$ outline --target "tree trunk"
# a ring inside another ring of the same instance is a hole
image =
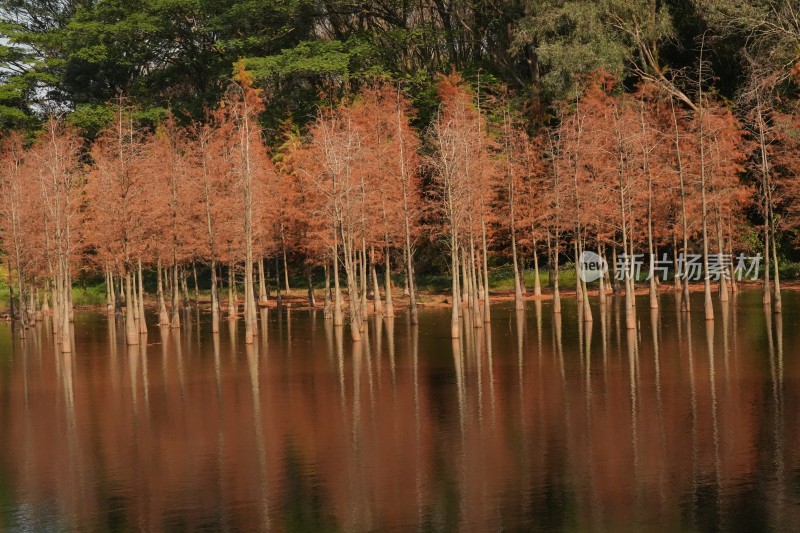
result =
[[[720,216],[719,209],[717,209],[716,223],[717,229],[718,256],[719,266],[721,267],[720,272],[719,286],[718,287],[720,302],[729,302],[729,291],[727,282],[728,272],[727,266],[723,270],[722,268],[725,264],[723,260],[724,252],[724,241]]]
[[[384,261],[385,263],[384,268],[385,304],[385,317],[393,317],[394,315],[391,281],[391,274],[390,251],[387,237],[386,244]]]
[[[677,160],[680,186],[683,239],[683,251],[684,265],[686,262],[689,248],[688,243],[688,225],[686,211],[686,198],[684,174],[682,158],[682,151],[680,145],[680,137],[678,124],[674,106],[674,101],[670,99],[674,129],[675,129],[675,141],[674,141]],[[683,271],[683,292],[681,300],[681,310],[684,312],[690,312],[689,281],[687,273]]]
[[[376,315],[384,313],[380,293],[375,258],[374,245],[370,250],[370,269],[373,287],[373,308]]]
[[[333,322],[335,326],[343,326],[343,318],[342,301],[341,288],[339,279],[338,256],[338,245],[334,242],[332,253],[332,257],[334,280],[334,305]]]
[[[470,232],[469,268],[470,298],[473,311],[474,321],[473,326],[479,328],[483,327],[482,318],[482,310],[478,293],[477,266],[476,256],[472,232]]]
[[[245,288],[246,293],[245,298],[245,303],[248,307],[247,311],[250,317],[252,329],[252,337],[257,337],[259,333],[258,328],[256,298],[255,292],[254,271],[253,263],[251,262],[248,269],[246,269],[246,274],[249,278],[249,281],[246,279]]]
[[[146,335],[148,331],[147,328],[145,319],[144,304],[143,278],[142,271],[141,258],[138,261],[138,292],[139,296],[138,300],[139,316],[139,333]]]
[[[548,262],[552,265],[551,269],[553,281],[553,312],[557,314],[561,314],[561,303],[559,285],[559,261],[558,252],[559,248],[558,241],[558,233],[554,236],[555,245],[552,249],[552,258],[548,258]],[[548,240],[548,248],[550,248],[549,239]]]
[[[573,245],[575,258],[574,263],[576,286],[575,285],[576,299],[578,304],[582,307],[583,299],[583,291],[581,286],[581,282],[579,272],[579,257],[580,253],[579,248],[579,238],[577,234]]]
[[[161,259],[158,259],[156,267],[157,267],[157,295],[159,311],[159,326],[169,326],[170,322],[169,316],[166,305],[164,296],[163,279],[161,261]]]
[[[310,265],[306,267],[306,275],[308,291],[308,297],[309,307],[313,309],[316,305],[314,291],[313,286],[311,266]]]
[[[114,301],[113,287],[112,283],[113,278],[110,272],[108,265],[106,263],[105,274],[106,296],[107,306],[106,310],[107,314],[113,314],[114,310]]]
[[[708,257],[709,253],[708,240],[708,210],[706,190],[704,146],[701,129],[700,150],[701,180],[701,199],[702,221],[703,259],[704,281],[704,314],[706,320],[714,320],[714,313],[711,295],[709,265]]]
[[[458,283],[459,271],[457,237],[456,239],[455,229],[451,229],[451,272],[452,294],[451,317],[451,338],[455,339],[459,338],[459,301],[460,297]]]
[[[268,298],[266,287],[266,283],[265,272],[263,262],[263,257],[260,257],[258,261],[259,292],[259,305],[263,306],[267,304]]]
[[[211,261],[211,302],[212,324],[212,333],[219,333],[219,301],[217,281],[217,269],[216,262],[213,258]]]
[[[552,262],[553,253],[550,233],[548,230],[547,239],[547,259],[548,281],[548,287],[553,288],[554,286],[554,272]]]
[[[60,329],[61,347],[63,353],[67,353],[72,351],[71,332],[72,313],[71,312],[71,285],[68,266],[66,264],[63,268],[64,270],[62,286],[63,292],[62,300],[63,304],[63,308],[60,317],[62,321],[62,325]],[[136,335],[138,341],[138,335]]]
[[[772,242],[772,253],[774,280],[774,298],[773,313],[778,314],[782,313],[782,302],[780,285],[779,264],[777,254],[777,247],[775,239],[775,232],[774,219],[772,222],[771,234]],[[773,212],[771,218],[775,217]]]
[[[181,327],[179,309],[180,305],[179,298],[179,291],[178,266],[177,261],[174,261],[172,271],[171,291],[172,301],[172,317],[170,327],[177,329]]]
[[[233,319],[237,317],[238,313],[238,302],[236,296],[235,262],[230,262],[228,270],[228,318]]]
[[[288,272],[288,268],[287,253],[286,251],[285,240],[282,248],[283,262],[283,266],[285,287],[285,291],[288,297],[290,292],[290,288]],[[283,239],[283,234],[282,237]]]
[[[195,306],[199,308],[199,287],[197,271],[196,264],[193,260],[192,265],[194,288],[194,294]]]
[[[605,305],[607,300],[605,280],[606,280],[604,272],[598,279],[599,283],[598,298],[601,306]],[[599,257],[603,258],[603,252],[602,247],[598,244],[597,252]],[[601,321],[602,319],[602,313],[604,308],[601,307]]]
[[[578,282],[579,289],[583,295],[582,304],[583,314],[583,318],[584,322],[592,322],[593,318],[588,293],[588,289],[585,280],[579,277]],[[582,255],[583,251],[583,247],[582,242],[580,237],[578,237],[578,247]]]
[[[26,334],[25,330],[28,328],[28,310],[25,302],[24,287],[20,270],[18,266],[17,271],[18,305],[17,319],[18,318],[20,325],[20,336],[25,338]],[[12,299],[13,301],[13,294]]]
[[[461,286],[460,284],[462,303],[464,307],[469,307],[469,279],[467,269],[466,251],[464,246],[460,246],[460,253],[461,281]]]
[[[325,320],[331,320],[333,316],[331,301],[331,293],[330,274],[330,270],[328,262],[326,260],[324,268],[325,283],[324,296],[323,315]]]
[[[128,345],[138,345],[139,341],[139,336],[133,312],[135,306],[133,298],[132,287],[132,278],[129,267],[125,275],[125,297],[126,311],[125,315],[126,333],[126,341]]]
[[[485,323],[489,323],[491,319],[490,291],[488,273],[488,256],[487,237],[486,224],[482,215],[481,219],[482,233],[482,258],[483,274],[484,296],[484,300],[483,319]]]
[[[132,293],[133,301],[132,299],[133,311],[133,315],[135,320],[137,324],[137,331],[138,329],[138,323],[140,318],[139,311],[140,313],[139,303],[137,283],[137,272],[138,271],[134,270],[131,275],[132,279]]]
[[[409,233],[407,228],[406,235],[406,240],[405,253],[406,263],[405,267],[406,273],[405,279],[407,292],[409,297],[409,301],[410,321],[412,325],[418,324],[418,313],[416,301],[416,289],[414,281],[413,265]]]
[[[361,243],[359,271],[360,271],[360,290],[361,316],[362,320],[361,322],[362,330],[364,330],[367,324],[366,316],[368,316],[367,289],[368,280],[366,240],[362,237]]]

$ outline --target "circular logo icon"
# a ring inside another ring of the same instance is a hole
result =
[[[599,255],[591,251],[585,251],[579,256],[578,269],[578,274],[581,280],[587,283],[592,282],[597,280],[607,272],[608,267],[606,260]]]

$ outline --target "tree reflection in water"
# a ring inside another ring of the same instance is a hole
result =
[[[795,529],[800,520],[800,496],[792,485],[800,461],[797,453],[799,404],[800,364],[787,354],[797,342],[799,298],[787,292],[782,316],[761,307],[759,293],[742,292],[720,306],[713,321],[682,312],[670,293],[662,293],[660,309],[637,305],[638,329],[624,329],[624,309],[615,296],[593,309],[594,322],[582,320],[579,308],[565,300],[556,314],[548,301],[534,301],[526,311],[495,305],[492,323],[476,329],[472,309],[465,307],[458,338],[450,339],[448,310],[422,309],[418,326],[398,311],[396,318],[374,316],[359,343],[321,315],[285,310],[260,311],[261,337],[255,344],[241,343],[242,321],[233,321],[212,335],[207,309],[185,313],[185,328],[156,328],[137,346],[128,347],[114,316],[77,312],[72,355],[59,351],[46,321],[39,322],[25,339],[11,339],[10,325],[0,325],[0,430],[7,438],[0,440],[0,529],[228,529],[292,531],[568,529]]]

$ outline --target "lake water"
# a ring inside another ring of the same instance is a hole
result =
[[[496,304],[491,328],[465,327],[460,342],[449,339],[449,309],[422,310],[419,327],[411,327],[404,313],[392,320],[370,320],[368,341],[352,344],[349,334],[306,311],[261,311],[265,331],[251,347],[244,344],[243,324],[223,322],[220,335],[211,335],[208,313],[190,310],[180,332],[151,327],[146,346],[127,348],[122,325],[97,312],[75,313],[75,354],[57,352],[47,325],[40,325],[23,341],[12,338],[9,324],[0,325],[0,530],[57,530],[491,531],[796,530],[800,527],[800,363],[797,356],[799,294],[785,292],[783,317],[764,312],[758,292],[744,292],[724,307],[717,303],[715,322],[705,322],[699,293],[691,317],[682,316],[671,293],[662,295],[662,310],[652,314],[645,298],[638,301],[639,331],[625,331],[622,299],[611,300],[603,314],[596,306],[590,327],[577,317],[574,301],[565,299],[563,317],[554,317],[550,302],[528,303],[524,314]]]

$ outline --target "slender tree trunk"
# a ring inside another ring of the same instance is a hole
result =
[[[548,229],[547,238],[547,259],[548,281],[548,287],[553,288],[554,286],[554,272],[552,263],[553,251],[551,241],[552,241],[552,237]]]
[[[541,290],[540,273],[538,254],[537,246],[537,242],[534,237],[533,244],[533,252],[532,254],[534,262],[534,296],[538,297],[542,294]]]
[[[117,295],[115,286],[113,273],[110,267],[107,272],[108,283],[107,287],[108,293],[108,300],[109,306],[107,310],[108,314],[115,314],[117,306],[116,303]],[[47,301],[47,291],[45,291],[45,297],[44,302],[45,306],[48,306]]]
[[[250,315],[252,327],[252,336],[256,338],[259,334],[257,317],[258,313],[256,303],[254,275],[254,270],[253,263],[250,263],[249,269],[246,273],[249,278],[249,284],[247,281],[244,289],[248,292],[245,296],[245,302],[248,307],[247,312]]]
[[[774,292],[773,294],[774,298],[773,313],[778,314],[782,313],[782,302],[780,285],[779,264],[777,254],[777,247],[775,237],[774,213],[771,213],[772,226],[770,230],[772,242],[772,258],[774,278]]]
[[[219,306],[219,300],[217,280],[217,267],[216,262],[213,258],[211,261],[211,302],[212,324],[212,333],[219,333],[219,315],[220,311]]]
[[[361,316],[362,320],[361,322],[362,330],[366,329],[367,322],[366,318],[368,315],[367,292],[368,277],[367,262],[367,252],[365,239],[362,237],[361,241],[360,260],[359,268],[360,278],[360,290]]]
[[[772,250],[771,258],[774,270],[775,283],[773,312],[777,314],[782,313],[782,306],[780,289],[779,268],[775,236],[776,230],[772,196],[772,189],[767,148],[764,129],[764,125],[760,102],[757,108],[757,117],[759,129],[759,140],[762,163],[762,187],[764,196],[765,230],[765,271],[764,292],[762,299],[765,304],[770,304],[769,261],[770,263],[770,247]]]
[[[487,233],[485,220],[482,214],[481,217],[482,241],[483,276],[483,282],[485,294],[484,295],[484,300],[483,319],[485,323],[489,323],[491,321],[490,298],[488,272],[488,260]]]
[[[200,300],[199,291],[199,287],[197,271],[196,264],[193,260],[192,265],[194,288],[195,306],[199,308],[199,298]]]
[[[334,311],[333,318],[335,326],[343,326],[343,318],[342,301],[341,288],[339,279],[338,256],[338,247],[335,239],[332,252],[332,257],[334,280]]]
[[[451,247],[451,269],[452,295],[451,318],[451,338],[455,339],[459,337],[459,312],[460,314],[459,301],[460,297],[458,283],[459,270],[458,257],[458,249],[456,233],[454,227],[451,231],[450,243]]]
[[[311,266],[307,264],[306,269],[306,275],[308,291],[308,295],[309,307],[313,309],[316,305],[312,279],[312,275]]]
[[[161,259],[158,259],[157,264],[157,295],[159,311],[159,325],[163,326],[167,326],[170,324],[169,315],[167,311],[164,295],[163,282]]]
[[[463,244],[460,248],[461,283],[460,287],[461,291],[462,303],[465,308],[469,307],[469,281],[467,269],[468,268],[466,256],[466,250]]]
[[[375,261],[375,256],[374,245],[370,250],[370,268],[373,285],[373,306],[375,314],[380,314],[384,312],[379,289],[379,285]]]
[[[114,299],[112,286],[111,283],[112,277],[109,270],[108,264],[106,264],[105,271],[105,277],[106,297],[107,305],[106,310],[107,314],[111,314],[114,312],[114,308],[113,299]]]
[[[626,172],[623,151],[620,143],[618,140],[617,169],[620,206],[623,252],[628,259],[625,271],[625,308],[626,328],[630,330],[636,328],[636,320],[634,306],[633,264],[632,247],[629,252],[628,246],[633,243],[628,241],[628,213],[625,195],[625,186],[624,177]]]
[[[709,255],[708,238],[708,211],[706,190],[704,146],[702,138],[702,130],[701,133],[700,146],[701,184],[701,198],[702,220],[703,246],[704,291],[704,314],[706,320],[714,320],[714,312],[711,298],[710,277],[708,255]]]
[[[762,297],[762,304],[771,306],[771,294],[770,271],[771,246],[770,231],[768,220],[768,214],[765,218],[764,235],[765,246],[764,267],[764,277]]]
[[[587,286],[585,280],[579,277],[578,282],[579,289],[583,294],[582,304],[583,312],[583,318],[584,322],[593,322],[593,315],[591,310]],[[583,251],[583,242],[579,236],[578,241],[579,250]]]
[[[684,267],[688,257],[688,252],[689,248],[688,243],[688,226],[686,210],[686,196],[683,164],[682,159],[682,151],[680,145],[680,141],[679,128],[673,100],[670,100],[674,127],[675,131],[675,141],[674,141],[677,159],[680,185],[682,221],[683,239],[683,249]],[[690,312],[689,284],[688,273],[685,268],[682,273],[683,283],[683,292],[681,300],[681,310],[684,312]]]
[[[17,271],[18,304],[18,314],[17,318],[20,324],[20,336],[25,338],[26,334],[25,330],[28,328],[28,310],[25,302],[24,289],[24,285],[22,279],[22,275],[18,266]],[[13,301],[13,294],[11,298]]]
[[[133,314],[134,318],[137,323],[137,331],[138,329],[138,324],[140,317],[139,310],[140,312],[139,303],[137,283],[137,272],[138,271],[134,270],[131,275],[132,279],[132,293],[133,301],[132,299],[133,310]]]
[[[179,310],[180,306],[179,286],[179,278],[178,265],[177,261],[173,260],[171,288],[172,306],[172,316],[170,326],[172,328],[177,329],[181,327],[180,320],[180,314]]]
[[[132,276],[130,272],[130,268],[127,267],[125,277],[125,295],[126,311],[125,315],[126,333],[126,340],[128,345],[138,345],[139,341],[139,336],[133,313],[135,307],[132,289]]]
[[[700,156],[701,199],[702,219],[703,258],[704,280],[704,312],[706,320],[713,320],[714,316],[713,305],[711,297],[709,265],[708,256],[709,252],[708,239],[708,214],[706,174],[704,126],[703,111],[704,104],[703,99],[703,90],[702,77],[704,44],[704,40],[701,45],[699,58],[698,91],[698,100],[697,113],[699,120],[698,136]]]
[[[602,306],[606,304],[607,298],[605,280],[606,282],[605,272],[598,279],[599,283],[598,298],[601,305]],[[604,258],[602,246],[598,244],[597,252],[599,257]],[[601,306],[601,319],[602,321],[602,308]]]
[[[728,225],[728,248],[729,254],[731,258],[731,264],[729,265],[730,281],[731,292],[735,294],[739,289],[734,270],[733,260],[734,256],[733,243],[733,238],[732,234],[730,230],[730,222]]]
[[[388,236],[385,236],[386,245],[385,243],[384,269],[385,303],[385,317],[393,317],[394,315],[391,281],[391,269],[390,250],[388,240]]]
[[[552,251],[553,255],[551,260],[553,276],[553,312],[557,314],[561,314],[561,303],[559,285],[559,247],[558,240],[559,238],[557,231],[554,239],[555,245]]]
[[[260,257],[258,261],[259,292],[259,305],[266,305],[268,298],[266,287],[266,283],[265,272],[263,262],[263,257]]]
[[[285,242],[285,237],[282,232],[281,238],[282,236],[282,245],[283,268],[285,287],[285,291],[288,297],[290,291],[290,287],[288,271],[288,267],[287,254]]]
[[[146,325],[144,307],[144,300],[143,279],[142,270],[141,259],[138,259],[138,292],[139,296],[138,300],[139,312],[139,333],[146,335],[148,331]]]
[[[619,274],[617,268],[617,252],[616,245],[612,245],[612,259],[611,264],[612,278],[611,282],[612,288],[612,293],[616,295],[620,292]]]
[[[677,237],[676,233],[673,228],[672,234],[673,254],[673,264],[674,278],[673,280],[674,290],[676,293],[680,293],[682,288],[681,282],[680,269],[680,264],[678,260],[678,256],[679,250],[677,242]]]
[[[62,284],[63,292],[62,300],[63,304],[63,309],[60,315],[62,321],[62,325],[60,331],[62,353],[67,353],[72,351],[71,331],[72,313],[71,296],[72,288],[69,273],[68,265],[63,265],[63,276],[64,280]],[[137,341],[138,343],[138,334]]]
[[[63,294],[61,286],[61,277],[58,273],[53,273],[53,277],[48,282],[51,287],[53,302],[52,316],[53,334],[56,343],[60,344],[61,340],[59,333],[62,324],[61,317],[62,307],[61,298]],[[121,298],[117,298],[118,305],[121,305]],[[122,277],[119,282],[122,283]],[[120,287],[120,291],[122,291],[122,287]]]
[[[718,208],[717,210],[716,223],[717,231],[718,253],[718,258],[719,266],[721,267],[720,272],[719,286],[718,287],[720,301],[725,302],[729,301],[729,291],[727,282],[728,270],[726,266],[722,268],[725,264],[724,259],[724,241],[721,222],[721,217]]]
[[[651,310],[659,308],[658,293],[656,284],[655,267],[655,257],[653,233],[653,214],[652,203],[653,199],[652,186],[652,177],[650,171],[649,165],[647,166],[648,182],[648,205],[647,218],[648,240],[649,262],[649,301]]]
[[[470,249],[469,253],[470,261],[469,260],[470,292],[474,312],[474,327],[479,328],[483,326],[482,321],[482,311],[480,303],[480,299],[478,293],[478,284],[476,271],[478,269],[474,244],[472,233],[470,233]],[[483,308],[486,308],[485,302]]]
[[[518,258],[514,225],[513,204],[512,202],[511,229],[512,259],[515,293],[515,309],[520,310],[524,309],[524,303],[522,285],[518,264]]]
[[[583,301],[583,294],[579,272],[579,258],[580,254],[579,247],[579,238],[576,234],[575,240],[573,244],[574,252],[574,271],[576,283],[575,288],[577,304],[582,307]]]
[[[332,320],[333,316],[331,297],[330,269],[328,262],[326,260],[324,268],[325,283],[324,296],[324,302],[323,313],[325,320]]]
[[[238,303],[235,292],[236,290],[235,267],[235,262],[230,262],[228,270],[228,318],[231,319],[235,318],[238,314]]]
[[[410,321],[412,325],[418,324],[418,314],[416,302],[416,294],[413,271],[413,261],[410,240],[410,233],[406,225],[406,238],[405,255],[406,263],[405,267],[406,273],[405,282],[406,282],[409,300]]]
[[[38,310],[38,291],[37,287],[32,283],[29,290],[29,319],[31,324],[35,324],[37,321],[41,319],[41,315]]]

